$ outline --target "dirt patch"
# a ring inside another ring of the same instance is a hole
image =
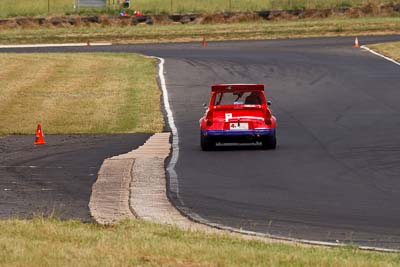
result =
[[[353,18],[368,16],[384,16],[400,14],[400,3],[394,3],[380,4],[368,3],[361,7],[341,7],[329,9],[311,9],[289,10],[269,10],[249,12],[223,12],[208,14],[183,14],[161,15],[122,16],[110,15],[88,16],[81,16],[75,15],[71,16],[41,17],[22,17],[6,19],[0,19],[0,29],[14,28],[63,27],[86,26],[93,26],[97,25],[104,26],[132,26],[140,24],[149,24],[147,25],[159,24],[163,25],[168,24],[189,24],[187,23],[200,24],[231,23],[269,20],[270,21],[295,20],[310,18],[344,17]]]

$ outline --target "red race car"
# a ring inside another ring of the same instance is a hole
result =
[[[264,85],[260,84],[218,84],[212,86],[210,103],[204,115],[200,120],[201,148],[206,151],[215,149],[216,143],[250,143],[261,142],[263,147],[269,149],[276,149],[276,118],[273,116],[269,107],[271,103],[267,101],[264,92]]]

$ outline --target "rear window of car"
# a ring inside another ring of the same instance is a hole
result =
[[[215,106],[226,105],[236,105],[234,104],[243,105],[260,105],[262,104],[262,100],[260,92],[254,91],[256,92],[221,92],[217,93],[214,104]]]

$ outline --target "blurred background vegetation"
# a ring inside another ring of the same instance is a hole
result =
[[[386,0],[130,0],[130,9],[135,10],[139,10],[146,14],[196,13],[208,13],[224,11],[250,11],[273,10],[306,9],[319,9],[341,7],[358,7],[370,4],[377,5],[387,3],[400,3],[400,1]],[[5,18],[9,17],[28,16],[68,15],[75,13],[93,14],[100,13],[106,13],[117,14],[121,7],[119,4],[126,0],[106,0],[106,7],[100,8],[79,8],[78,0],[0,0],[0,17]]]

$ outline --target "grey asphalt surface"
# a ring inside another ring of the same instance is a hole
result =
[[[89,211],[88,205],[90,198],[92,185],[96,181],[98,171],[104,159],[113,156],[125,153],[143,144],[150,134],[121,134],[117,135],[45,135],[47,145],[34,146],[35,136],[9,136],[0,138],[0,218],[31,218],[35,216],[52,216],[62,219],[77,219],[87,222],[92,220]]]
[[[43,51],[50,52],[66,51],[92,52],[96,51],[137,52],[166,58],[166,76],[171,105],[180,136],[180,156],[176,167],[179,183],[179,197],[171,191],[172,200],[188,212],[213,222],[238,228],[288,237],[323,241],[356,243],[361,245],[400,248],[400,114],[399,66],[362,50],[353,48],[354,38],[334,38],[225,42],[210,43],[205,49],[199,43],[151,45],[123,45],[108,47],[58,48],[18,50],[33,52]],[[273,103],[273,111],[278,120],[278,148],[274,151],[265,151],[253,146],[237,146],[221,147],[215,152],[204,152],[200,151],[198,120],[204,111],[201,105],[209,100],[210,85],[216,83],[266,83],[266,95]],[[400,40],[400,36],[360,37],[361,44]]]

